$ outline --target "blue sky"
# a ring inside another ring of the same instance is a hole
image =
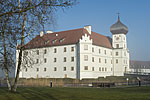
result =
[[[79,3],[71,8],[72,9],[66,9],[64,13],[61,9],[56,13],[57,17],[57,24],[54,29],[53,27],[51,30],[56,31],[60,31],[72,29],[81,28],[85,26],[86,25],[91,25],[92,27],[92,31],[108,36],[111,36],[110,30],[110,26],[116,22],[117,20],[117,12],[120,12],[120,18],[123,23],[128,27],[129,31],[127,35],[128,46],[130,53],[130,58],[133,60],[139,60],[150,61],[150,0],[78,0]]]

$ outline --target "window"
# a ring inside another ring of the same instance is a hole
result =
[[[49,40],[48,40],[44,42],[44,44],[48,44],[49,42]]]
[[[112,65],[112,61],[111,59],[111,63]]]
[[[119,48],[119,44],[116,44],[116,48]]]
[[[88,50],[88,45],[84,45],[84,50]]]
[[[102,71],[104,71],[104,68],[102,68]]]
[[[119,55],[117,51],[116,54],[117,57]]]
[[[105,68],[105,71],[107,71],[107,68]]]
[[[64,71],[66,71],[66,67],[64,67]]]
[[[124,52],[124,56],[126,56],[126,52]]]
[[[105,63],[107,63],[107,59],[105,59]]]
[[[66,62],[66,57],[64,57],[64,62]]]
[[[24,51],[24,56],[27,56],[28,55],[28,51]]]
[[[47,52],[46,48],[44,51],[44,54],[48,53]]]
[[[25,60],[25,64],[28,64],[28,62],[29,61]]]
[[[52,40],[52,44],[53,44],[58,40],[56,39],[54,40]]]
[[[71,52],[75,51],[74,50],[74,47],[71,47]]]
[[[119,40],[119,37],[116,37],[116,40]]]
[[[99,63],[101,63],[101,58],[99,58]]]
[[[94,57],[92,57],[92,62],[94,62]]]
[[[64,74],[64,78],[67,78],[67,74]]]
[[[71,57],[71,62],[74,62],[74,57]]]
[[[127,67],[125,67],[125,72],[127,72]]]
[[[124,64],[126,64],[126,60],[124,60]]]
[[[116,63],[118,63],[118,59],[116,59]]]
[[[36,59],[36,63],[39,63],[39,59]]]
[[[63,38],[59,40],[60,43],[64,41],[66,39],[64,38]]]
[[[66,52],[67,51],[65,46],[64,48],[64,52]]]
[[[37,68],[37,73],[39,70],[39,68]]]
[[[55,49],[54,47],[54,53],[58,52],[57,51],[56,47]]]
[[[106,55],[106,50],[104,50],[104,54]]]
[[[71,67],[71,71],[74,71],[74,67]]]
[[[99,67],[99,71],[101,71],[101,67]]]
[[[88,61],[88,55],[84,55],[84,61]]]
[[[94,47],[92,47],[92,52],[94,52]]]
[[[39,55],[39,50],[36,50],[37,55]]]
[[[92,71],[94,71],[94,67],[92,67]]]
[[[47,61],[46,57],[45,59],[44,57],[44,63],[48,62]]]
[[[101,51],[99,48],[99,53],[100,55]]]
[[[84,70],[88,70],[88,66],[84,66]]]
[[[58,59],[54,58],[54,62],[57,62],[57,60]]]
[[[27,68],[25,70],[27,73]]]
[[[54,71],[57,71],[57,69],[58,68],[54,67]]]
[[[111,70],[112,71],[113,71],[112,67]]]
[[[44,71],[46,71],[46,68],[44,68]]]

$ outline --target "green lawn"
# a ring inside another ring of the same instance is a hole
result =
[[[18,92],[16,93],[11,93],[7,92],[7,88],[0,88],[0,100],[150,100],[150,87],[139,87],[121,88],[54,88],[42,87],[38,87],[36,88],[18,88]]]

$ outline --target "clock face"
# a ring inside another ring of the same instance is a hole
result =
[[[119,37],[116,37],[116,40],[119,40]]]

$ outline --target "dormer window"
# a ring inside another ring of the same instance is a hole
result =
[[[53,40],[52,41],[53,45],[57,40],[57,39]]]
[[[60,43],[64,41],[66,39],[64,38],[63,38],[59,40]]]
[[[48,44],[49,42],[49,40],[48,40],[44,42],[44,44]]]

